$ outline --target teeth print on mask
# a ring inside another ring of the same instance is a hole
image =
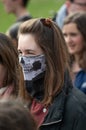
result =
[[[45,56],[43,55],[39,55],[35,56],[19,56],[19,62],[21,63],[23,70],[24,76],[24,80],[29,80],[30,81],[34,78],[40,74],[45,71],[46,67],[45,60]]]

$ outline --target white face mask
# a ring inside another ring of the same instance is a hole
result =
[[[26,80],[30,81],[34,78],[38,76],[40,74],[45,71],[46,67],[45,60],[45,56],[43,55],[38,55],[36,56],[19,56],[19,62],[21,63],[23,70],[24,76],[24,80]]]

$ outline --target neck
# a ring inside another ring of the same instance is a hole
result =
[[[79,65],[80,56],[79,55],[75,55],[75,59],[73,63],[72,68],[73,72],[75,73],[81,70],[80,66]]]
[[[80,59],[80,55],[76,55],[74,56],[75,58],[75,62],[77,62],[78,63]]]
[[[29,15],[29,13],[26,8],[22,7],[18,7],[15,12],[14,12],[17,19],[20,19],[18,18],[22,17],[26,15]]]
[[[25,83],[26,89],[29,94],[34,98],[38,100],[43,100],[44,92],[44,78],[45,72],[44,72],[40,74],[38,74],[40,75],[35,78],[33,79],[35,80],[27,81],[29,80],[25,81]]]

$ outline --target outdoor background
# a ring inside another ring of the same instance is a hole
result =
[[[37,17],[48,17],[52,18],[55,12],[57,12],[61,5],[63,4],[65,0],[31,0],[27,7],[28,10],[34,18]],[[3,4],[2,5],[1,0],[0,1],[0,32],[4,32],[5,33],[9,26],[15,22],[15,20],[16,20],[14,15],[12,14],[8,14],[5,12]]]

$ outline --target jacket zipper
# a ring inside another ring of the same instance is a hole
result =
[[[61,118],[60,120],[48,123],[45,123],[40,126],[40,127],[43,126],[51,125],[57,123],[61,122],[62,120]]]

